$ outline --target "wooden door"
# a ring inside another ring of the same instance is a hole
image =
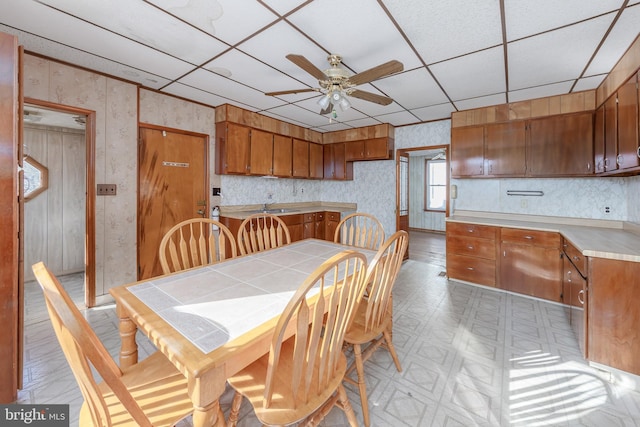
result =
[[[453,177],[484,175],[484,126],[471,126],[460,128],[451,128],[451,174]]]
[[[409,233],[409,157],[408,153],[399,150],[396,156],[396,224],[396,230],[403,230]],[[405,254],[405,259],[409,258],[409,244]]]
[[[502,176],[524,176],[526,172],[526,167],[525,154],[526,150],[525,143],[525,121],[513,121],[513,122],[493,124],[486,125],[485,156],[486,169],[488,175]]]
[[[18,42],[16,36],[0,33],[0,207],[0,245],[2,252],[0,259],[0,299],[3,308],[0,312],[0,323],[5,330],[0,339],[0,403],[7,404],[16,401],[21,375],[21,353],[22,335],[19,302],[22,298],[19,280],[19,245],[18,232],[20,227],[18,194],[17,192],[20,137],[19,132],[19,118],[18,114],[21,110],[18,75],[20,64]]]
[[[310,143],[307,141],[296,139],[294,138],[292,142],[293,150],[293,177],[304,178],[309,178],[309,147]]]
[[[189,134],[173,130],[165,130],[158,128],[140,127],[139,161],[138,234],[138,279],[144,279],[162,274],[158,256],[159,244],[165,233],[174,225],[184,220],[208,214],[207,192],[208,172],[208,136]]]
[[[253,129],[250,131],[250,173],[254,175],[273,175],[273,134],[269,132]]]
[[[639,140],[638,115],[638,93],[636,75],[635,75],[618,89],[617,95],[618,97],[617,111],[618,115],[618,153],[617,162],[620,169],[625,169],[635,167],[640,165],[640,159],[638,155]]]
[[[292,177],[292,138],[287,136],[277,135],[277,134],[273,136],[273,175],[277,176],[288,177]]]

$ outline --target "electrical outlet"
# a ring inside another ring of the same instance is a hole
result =
[[[604,210],[605,214],[609,214],[611,211],[610,207],[609,206],[605,206]]]
[[[115,184],[97,184],[97,196],[115,196],[117,191],[117,185]]]

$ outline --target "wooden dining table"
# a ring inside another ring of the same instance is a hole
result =
[[[197,427],[208,426],[225,426],[225,420],[219,404],[219,398],[225,390],[226,379],[268,352],[274,328],[280,315],[290,298],[310,273],[332,256],[345,250],[356,250],[364,254],[370,263],[376,252],[317,239],[306,239],[271,250],[229,259],[222,262],[153,278],[112,288],[109,292],[115,300],[121,338],[120,365],[123,369],[138,362],[136,333],[139,329],[188,379],[188,392],[194,404],[193,425]]]

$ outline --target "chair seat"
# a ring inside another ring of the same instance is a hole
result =
[[[228,379],[228,383],[237,391],[250,401],[254,409],[257,418],[265,425],[286,425],[301,421],[322,407],[341,384],[346,368],[346,356],[340,351],[338,365],[338,373],[333,380],[322,390],[317,395],[309,397],[308,401],[292,410],[292,402],[296,401],[291,385],[292,374],[288,366],[280,366],[276,380],[272,401],[269,408],[263,408],[264,391],[269,358],[268,353],[232,377]],[[294,339],[288,339],[282,346],[281,360],[292,360]],[[313,376],[311,390],[317,390],[317,376]],[[296,395],[300,392],[295,390]]]
[[[370,328],[366,331],[366,313],[367,307],[366,300],[363,300],[361,304],[359,305],[352,322],[345,334],[345,342],[352,344],[365,344],[377,338],[382,333],[379,331],[386,329],[392,318],[390,314],[385,316],[380,328],[373,330]]]
[[[156,352],[135,365],[123,371],[121,379],[135,400],[148,417],[154,426],[172,426],[193,412],[193,405],[187,393],[187,380],[162,353]],[[113,426],[138,426],[121,403],[104,382],[99,384],[99,388],[109,409]],[[93,425],[86,401],[80,409],[79,426],[89,426]]]

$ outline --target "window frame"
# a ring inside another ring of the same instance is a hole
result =
[[[447,207],[447,203],[448,185],[447,181],[448,177],[446,165],[447,165],[447,159],[440,159],[436,160],[432,159],[425,159],[424,190],[424,211],[429,212],[439,212],[446,213]],[[429,197],[430,191],[432,187],[440,187],[444,188],[445,194],[444,198],[444,202],[442,208],[435,209],[429,207]],[[444,184],[430,184],[430,164],[444,164]]]

